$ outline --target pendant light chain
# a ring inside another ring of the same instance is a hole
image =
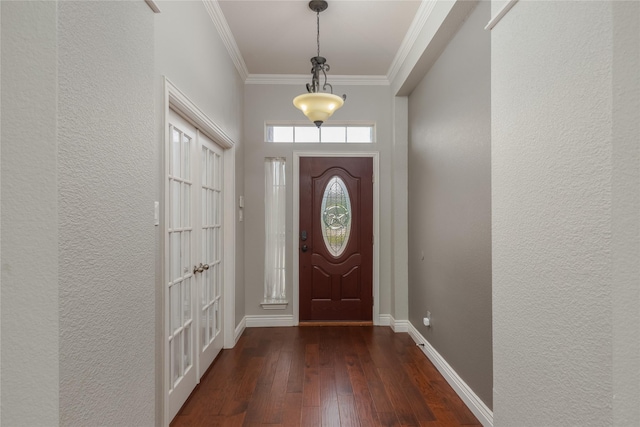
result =
[[[317,55],[319,58],[320,54],[320,38],[319,21],[320,23],[319,16],[320,12],[319,11],[315,12],[317,13]]]

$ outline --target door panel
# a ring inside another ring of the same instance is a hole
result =
[[[223,339],[221,331],[222,307],[222,215],[222,150],[204,135],[199,134],[201,167],[200,194],[200,204],[201,218],[200,222],[201,258],[203,262],[203,271],[198,278],[201,291],[200,306],[200,345],[199,376],[200,378],[223,347]]]
[[[194,363],[195,341],[193,309],[192,287],[195,281],[192,263],[194,248],[192,238],[193,234],[191,200],[193,177],[190,161],[196,142],[196,132],[187,122],[176,116],[172,118],[169,128],[169,143],[168,206],[166,210],[166,221],[168,225],[167,242],[168,261],[166,265],[167,273],[167,306],[168,342],[169,382],[170,410],[171,418],[178,411],[197,383],[198,379]]]
[[[373,162],[371,158],[321,158],[301,157],[300,162],[300,232],[299,247],[300,281],[300,320],[372,320],[373,220]],[[306,241],[302,238],[306,234]]]

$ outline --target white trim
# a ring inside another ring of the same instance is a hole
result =
[[[394,58],[387,73],[387,79],[390,83],[395,79],[400,69],[408,56],[425,24],[432,12],[437,1],[435,0],[423,0],[420,5],[412,22]]]
[[[220,36],[242,80],[245,81],[249,75],[247,67],[238,46],[227,22],[217,0],[203,0],[204,5]]]
[[[464,402],[478,419],[484,427],[493,427],[493,413],[447,362],[423,336],[418,331],[410,322],[407,322],[410,335],[416,343],[447,381],[458,395]]]
[[[373,231],[374,235],[373,260],[373,296],[374,300],[373,311],[373,325],[380,325],[380,307],[379,303],[380,299],[379,283],[380,261],[380,196],[379,192],[380,186],[379,155],[379,151],[345,152],[336,152],[332,153],[308,151],[309,152],[293,151],[293,231],[292,235],[294,252],[293,261],[293,324],[298,326],[299,320],[299,258],[297,249],[298,245],[299,227],[299,191],[300,157],[371,157],[373,161],[373,171],[374,175],[373,188]]]
[[[188,98],[186,94],[179,90],[169,79],[164,77],[165,91],[168,97],[168,104],[171,108],[196,127],[208,137],[213,140],[224,149],[228,149],[234,146],[234,141],[228,136],[224,130],[217,125]]]
[[[289,327],[294,326],[293,315],[248,315],[245,316],[247,328],[258,327]]]
[[[223,270],[223,316],[224,320],[223,343],[223,348],[232,348],[235,344],[235,337],[233,325],[235,324],[235,289],[236,253],[236,206],[235,202],[236,198],[235,172],[236,156],[236,147],[234,145],[223,151],[223,243],[224,247]],[[219,142],[214,139],[214,142]]]
[[[387,314],[380,314],[379,317],[379,321],[377,325],[378,326],[391,326],[394,321],[393,317],[391,315]]]
[[[246,315],[240,322],[235,329],[234,340],[234,346],[235,346],[246,328]]]
[[[487,30],[492,30],[500,21],[511,9],[519,0],[509,0],[503,7],[489,22],[484,29]]]
[[[287,300],[277,301],[268,301],[266,300],[260,303],[260,304],[263,309],[268,310],[283,310],[287,308],[288,302]]]
[[[149,7],[154,13],[160,13],[160,10],[155,0],[145,0],[146,3]]]
[[[396,333],[405,333],[409,331],[410,322],[407,320],[396,320],[392,315],[388,314],[379,315],[379,321],[378,326],[389,326]]]
[[[304,89],[304,85],[310,81],[310,75],[292,74],[249,74],[245,81],[245,84],[264,85],[301,85]],[[354,86],[358,85],[373,86],[387,86],[391,83],[385,75],[330,75],[328,79],[332,85],[347,85]]]
[[[409,332],[410,322],[407,320],[395,320],[394,318],[394,324],[393,322],[392,329],[397,333],[404,333]]]

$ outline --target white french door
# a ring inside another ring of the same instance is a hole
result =
[[[199,343],[199,378],[203,375],[223,346],[223,338],[221,325],[222,313],[222,280],[223,276],[222,267],[222,223],[223,219],[222,210],[223,200],[222,196],[223,174],[222,150],[208,138],[200,134],[200,183],[200,219],[199,224],[200,258],[204,260],[201,267],[203,270],[198,277],[198,282],[200,293],[199,317],[200,321],[199,328],[200,332]]]
[[[165,200],[165,276],[166,280],[165,305],[166,342],[165,347],[166,361],[165,366],[170,420],[174,417],[223,346],[222,327],[222,203],[223,173],[222,150],[192,125],[169,109],[169,132]]]

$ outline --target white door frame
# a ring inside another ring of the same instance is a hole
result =
[[[165,76],[164,81],[164,142],[161,161],[163,169],[160,195],[161,199],[161,229],[163,233],[167,230],[164,214],[169,204],[166,195],[166,181],[164,175],[167,169],[168,155],[167,150],[169,138],[168,122],[170,108],[183,117],[223,149],[224,182],[223,187],[223,245],[224,249],[223,272],[223,332],[224,348],[232,348],[235,344],[235,237],[236,233],[235,212],[235,142],[184,94],[169,80]],[[163,371],[161,384],[162,390],[162,403],[163,425],[168,426],[170,422],[167,388],[169,382],[167,365],[169,359],[165,343],[166,315],[163,312],[161,329],[162,343],[162,367]],[[161,258],[163,262],[161,269],[161,296],[163,303],[162,308],[166,310],[165,279],[165,253],[164,236],[160,240]]]
[[[374,175],[373,186],[373,234],[374,238],[373,259],[373,321],[374,325],[380,325],[379,296],[379,230],[379,214],[380,210],[379,201],[379,152],[335,152],[331,153],[323,152],[293,152],[293,244],[292,246],[294,255],[293,264],[293,325],[299,325],[299,255],[298,251],[300,210],[299,205],[299,192],[300,158],[305,157],[368,157],[373,159],[373,171]]]

